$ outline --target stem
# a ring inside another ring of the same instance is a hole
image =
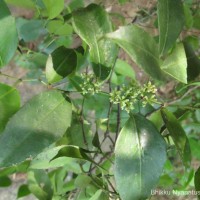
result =
[[[118,194],[111,182],[108,177],[104,176],[106,179],[108,183],[112,189],[115,194]]]
[[[109,108],[107,116],[108,121],[107,122],[107,126],[106,130],[104,134],[104,137],[102,141],[100,146],[102,146],[102,145],[106,139],[108,137],[113,145],[114,147],[115,143],[109,135],[109,130],[110,116],[112,109],[113,105],[114,104],[110,102],[109,104]],[[116,58],[112,68],[111,71],[111,73],[108,81],[109,85],[109,93],[113,92],[112,91],[111,83],[111,79],[113,74],[115,65],[117,60],[117,58]]]
[[[110,163],[114,164],[112,160],[111,160],[109,156],[113,153],[112,151],[110,152],[106,152],[108,153],[103,154],[103,158],[102,156],[99,161],[97,161],[99,162],[95,164],[99,165],[106,159],[110,161]],[[91,167],[89,171],[90,173],[97,167],[95,166],[93,167]]]
[[[116,143],[119,133],[120,129],[120,127],[121,119],[120,121],[121,113],[120,105],[118,102],[117,107],[117,125],[116,129],[115,142]],[[117,86],[117,90],[119,91],[120,90],[120,86]]]
[[[9,78],[22,81],[22,79],[17,78],[13,76],[6,74],[5,74],[0,71],[0,76],[4,76]]]
[[[104,137],[100,145],[101,147],[102,145],[107,138],[109,138],[113,145],[114,145],[114,141],[112,139],[109,135],[109,130],[110,116],[112,109],[113,104],[110,102],[109,107],[108,113],[107,116],[108,121],[107,119],[107,125],[106,130],[104,134]]]
[[[85,133],[84,126],[84,116],[83,111],[85,99],[85,97],[83,97],[81,108],[81,125],[83,137],[84,143],[86,146],[88,150],[88,145]]]
[[[189,95],[189,94],[198,88],[200,87],[198,86],[196,86],[191,88],[182,96],[181,97],[181,98],[175,100],[167,103],[164,105],[167,106],[172,105],[179,102]]]

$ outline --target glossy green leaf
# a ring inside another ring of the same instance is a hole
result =
[[[112,33],[107,34],[106,37],[111,39],[115,42],[126,51],[136,64],[142,68],[145,72],[154,78],[159,80],[163,80],[164,78],[163,74],[160,68],[160,62],[158,48],[155,41],[154,40],[149,34],[142,29],[137,26],[133,25],[129,25],[129,26],[120,27],[118,30]]]
[[[1,67],[7,64],[11,60],[14,55],[17,48],[18,40],[17,31],[15,25],[15,18],[11,16],[10,12],[7,6],[4,1],[5,0],[1,0],[0,3],[0,27],[4,27],[0,29],[0,67]]]
[[[63,79],[63,77],[57,73],[55,69],[54,69],[52,57],[50,54],[49,56],[46,63],[46,78],[49,84],[50,83],[54,83],[59,81]]]
[[[53,160],[59,157],[68,157],[80,159],[87,160],[87,161],[91,161],[91,160],[87,155],[85,150],[76,146],[70,145],[66,145],[68,146],[64,146],[62,149],[61,148],[58,152],[56,156],[51,159]]]
[[[185,41],[184,44],[185,51],[187,58],[187,66],[188,64],[187,71],[188,81],[194,80],[200,73],[200,59],[196,56],[195,52],[192,47],[189,43]]]
[[[194,178],[194,182],[196,191],[198,191],[197,195],[198,194],[197,196],[199,200],[200,198],[200,192],[199,194],[200,188],[200,167],[199,167],[195,174]]]
[[[54,0],[43,0],[43,2],[46,8],[48,13],[48,17],[51,19],[52,19],[58,16],[64,8],[64,0],[56,0],[56,4]]]
[[[62,46],[58,48],[54,51],[52,53],[49,57],[46,64],[46,76],[49,83],[53,83],[56,82],[69,75],[76,70],[77,62],[77,56],[76,52],[72,49],[68,49]]]
[[[187,58],[185,52],[184,47],[182,43],[178,44],[177,44],[175,48],[174,48],[172,52],[164,61],[161,66],[162,70],[177,80],[184,83],[187,83]]]
[[[7,187],[11,185],[12,183],[11,179],[7,176],[4,176],[0,177],[0,187]]]
[[[135,79],[135,73],[132,66],[131,66],[126,62],[120,59],[117,59],[114,69],[114,70],[117,74],[121,74],[121,75],[129,77],[133,79]]]
[[[0,138],[0,167],[4,167],[19,163],[23,161],[28,158],[33,157],[40,153],[44,149],[57,140],[65,133],[66,129],[70,126],[71,120],[71,105],[60,92],[54,91],[48,91],[40,94],[34,97],[28,102],[11,118],[6,127]]]
[[[170,135],[172,138],[184,165],[187,167],[190,165],[191,159],[191,152],[189,142],[184,130],[176,118],[173,113],[170,112],[166,109],[162,109],[161,112],[163,120],[168,130]]]
[[[44,170],[32,170],[28,172],[28,187],[32,194],[33,193],[38,199],[43,200],[47,200],[52,199],[53,193],[53,191],[51,183],[49,178],[47,174]]]
[[[163,55],[168,52],[168,51],[174,44],[179,35],[183,28],[184,24],[184,14],[182,2],[181,0],[175,0],[177,1],[171,0],[158,0],[158,16],[159,36],[159,42],[160,54]]]
[[[28,185],[24,184],[20,186],[18,190],[17,197],[18,198],[24,197],[30,194],[31,194],[30,189],[29,191]]]
[[[124,200],[145,200],[151,195],[151,191],[156,185],[162,172],[164,164],[166,160],[166,146],[164,141],[160,134],[151,122],[140,115],[131,116],[122,129],[118,137],[115,148],[115,165],[114,174],[117,188],[121,198]]]
[[[155,126],[159,131],[162,127],[163,125],[163,122],[160,110],[153,112],[148,118]]]
[[[107,13],[106,12],[103,8],[95,4],[90,4],[88,7],[81,9],[76,12],[72,13],[73,19],[73,25],[76,32],[81,38],[84,41],[89,45],[90,49],[90,58],[93,65],[93,68],[96,75],[102,79],[105,79],[109,75],[111,68],[114,65],[117,54],[117,48],[115,44],[108,40],[104,38],[103,39],[104,33],[105,34],[112,31],[112,24]]]
[[[5,126],[9,119],[13,114],[19,110],[20,106],[20,95],[18,91],[14,88],[10,86],[0,83],[0,132],[2,132],[5,127]]]

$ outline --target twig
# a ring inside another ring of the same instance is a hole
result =
[[[118,194],[113,185],[109,179],[108,177],[104,176],[106,179],[108,183],[112,189],[115,194]]]
[[[181,98],[173,100],[174,101],[169,102],[164,104],[164,106],[167,106],[172,105],[181,101],[182,100],[192,92],[198,88],[200,87],[198,86],[196,86],[190,89],[182,96],[181,97]]]
[[[117,107],[117,125],[116,129],[115,142],[115,144],[118,137],[120,129],[120,127],[121,119],[120,121],[121,113],[120,105],[118,102]],[[119,91],[120,90],[120,86],[117,86],[117,90]]]
[[[109,108],[107,116],[108,121],[107,119],[107,125],[106,130],[104,134],[104,137],[102,141],[100,146],[102,146],[102,145],[106,139],[107,138],[109,138],[111,142],[113,145],[114,147],[115,143],[112,139],[109,134],[109,130],[110,116],[112,109],[113,105],[114,104],[110,102],[109,104]],[[115,65],[117,60],[117,58],[116,58],[112,68],[111,71],[111,73],[108,81],[109,87],[109,93],[110,93],[112,92],[111,81],[114,70]]]
[[[3,76],[13,79],[20,81],[22,81],[22,79],[16,77],[6,74],[5,74],[0,71],[0,76]]]
[[[83,137],[84,143],[86,146],[88,150],[88,145],[85,133],[84,126],[84,114],[83,113],[84,109],[83,111],[84,107],[85,97],[83,97],[81,108],[81,125]]]

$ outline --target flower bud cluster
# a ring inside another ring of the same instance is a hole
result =
[[[115,89],[114,89],[110,95],[110,101],[115,104],[120,104],[120,106],[122,110],[126,110],[128,113],[135,108],[134,107],[134,106],[136,102],[141,101],[143,106],[145,106],[148,104],[158,103],[156,97],[156,92],[157,90],[155,86],[151,82],[147,82],[149,83],[143,85],[143,87],[139,87],[138,85],[132,84],[131,84],[128,86],[123,85],[119,90]]]
[[[81,76],[83,80],[83,83],[80,85],[82,89],[82,93],[83,95],[90,94],[94,95],[95,93],[99,93],[101,90],[101,82],[96,78],[94,74],[92,74],[82,73]]]

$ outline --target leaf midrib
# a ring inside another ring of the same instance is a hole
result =
[[[66,60],[67,62],[67,60],[72,53],[71,51],[63,60],[59,65],[57,69],[55,69],[56,72],[59,71],[63,64],[63,62],[64,64]]]
[[[163,47],[161,53],[162,55],[164,51],[165,50],[167,38],[169,30],[169,4],[168,0],[165,0],[167,5],[166,4],[167,12],[166,11],[167,16],[166,29],[166,31],[164,39]],[[159,32],[161,33],[161,27],[159,24],[160,30]],[[160,23],[160,20],[159,21]]]
[[[14,88],[11,88],[11,89],[2,95],[0,96],[0,100],[4,98],[6,96],[13,92],[13,91],[17,89]]]
[[[139,156],[139,188],[140,190],[139,192],[141,195],[142,191],[142,149],[140,139],[139,130],[138,130],[136,122],[134,117],[132,117],[133,121],[136,131],[137,144],[138,148]]]

